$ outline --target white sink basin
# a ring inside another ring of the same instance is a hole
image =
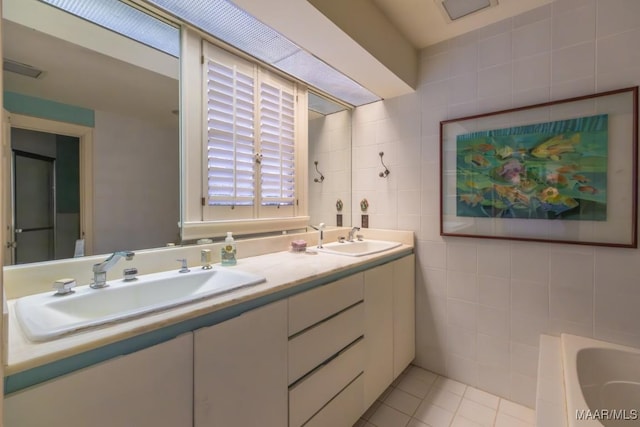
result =
[[[329,253],[356,257],[373,254],[381,252],[398,247],[402,244],[399,242],[372,240],[363,240],[365,241],[343,242],[345,243],[334,242],[323,245],[323,248],[316,248],[317,251]]]
[[[139,276],[135,281],[114,280],[107,283],[111,286],[100,289],[91,289],[88,285],[76,287],[74,295],[54,296],[54,291],[19,298],[16,302],[15,309],[18,320],[27,337],[33,341],[46,341],[84,329],[122,320],[208,298],[242,288],[264,282],[266,278],[234,269],[220,268],[205,270],[193,268],[189,273],[178,273],[177,270]]]

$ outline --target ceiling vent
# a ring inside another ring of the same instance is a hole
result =
[[[30,65],[25,64],[8,59],[5,58],[3,61],[3,70],[15,73],[36,79],[42,75],[43,71],[36,68]]]
[[[464,17],[489,8],[497,6],[499,0],[434,0],[442,11],[446,20],[450,22],[460,19]]]

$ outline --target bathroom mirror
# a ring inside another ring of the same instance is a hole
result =
[[[351,216],[351,110],[340,104],[310,91],[309,98],[309,133],[308,137],[309,149],[308,167],[309,175],[309,214],[311,224],[324,223],[328,226],[351,226],[352,221]]]
[[[5,61],[3,75],[5,108],[10,118],[13,158],[11,192],[15,195],[16,207],[9,214],[8,244],[16,247],[5,252],[5,265],[66,258],[82,253],[82,245],[76,245],[76,239],[86,238],[86,255],[158,247],[179,241],[179,61],[178,57],[140,43],[36,0],[4,0],[3,5],[3,52]],[[172,42],[179,48],[179,29],[173,27],[176,39]],[[41,73],[35,77],[24,75],[34,71]],[[45,181],[34,185],[36,175]]]
[[[35,131],[38,138],[45,136],[57,147],[69,138],[64,129],[58,137],[38,128],[41,117],[33,124],[33,117],[43,116],[50,122],[63,121],[70,116],[81,122],[87,111],[94,121],[90,128],[93,142],[91,170],[83,170],[83,147],[75,150],[76,170],[69,169],[63,158],[56,159],[56,170],[65,172],[62,176],[54,175],[57,190],[63,189],[70,176],[76,176],[75,192],[61,200],[52,199],[58,210],[49,222],[61,229],[55,242],[38,251],[28,250],[34,257],[18,259],[17,264],[76,256],[75,240],[80,237],[79,212],[87,188],[92,204],[90,244],[85,254],[105,254],[122,249],[137,250],[161,247],[179,241],[179,106],[179,55],[169,55],[131,40],[37,0],[3,0],[3,57],[19,65],[28,65],[43,72],[36,79],[5,70],[13,65],[5,63],[3,75],[6,110],[12,118],[12,134]],[[309,120],[309,190],[311,223],[324,222],[328,225],[339,225],[338,214],[342,215],[342,226],[351,226],[351,110],[321,96],[311,95]],[[15,229],[20,227],[13,221],[9,222],[8,244],[16,241]],[[5,252],[5,265],[16,264],[15,255],[10,247]],[[326,178],[321,184],[315,182],[315,160]],[[56,158],[56,151],[50,148],[37,156]],[[117,48],[110,43],[115,38],[121,39]],[[61,114],[62,118],[51,118],[51,111]],[[36,230],[41,234],[55,233],[47,230]],[[343,203],[340,211],[336,206],[338,199]],[[29,235],[23,229],[18,239]],[[62,229],[72,230],[65,238]],[[86,46],[94,40],[98,46]]]

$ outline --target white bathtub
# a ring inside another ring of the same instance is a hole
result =
[[[564,385],[566,400],[567,421],[568,427],[629,427],[640,426],[640,349],[633,348],[563,333],[560,338],[562,359]]]

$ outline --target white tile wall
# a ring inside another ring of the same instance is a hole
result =
[[[351,147],[352,132],[351,125],[351,114],[348,110],[340,112],[314,119],[309,121],[309,153],[308,157],[309,183],[309,207],[310,223],[315,224],[322,222],[328,225],[336,225],[336,216],[338,212],[335,206],[338,199],[343,201],[343,226],[349,226],[351,207],[351,177],[349,173],[352,152]],[[322,183],[315,183],[313,179],[319,177],[315,169],[314,161],[318,161],[318,170],[326,177]],[[358,126],[358,130],[354,129],[353,134],[360,131],[359,136],[365,140],[368,130]],[[353,149],[353,156],[357,155],[360,148],[354,144]]]
[[[371,203],[370,226],[408,228],[416,232],[417,272],[417,365],[531,407],[535,406],[535,394],[539,335],[569,332],[640,347],[640,288],[636,285],[640,270],[640,252],[636,250],[439,237],[439,120],[640,84],[640,3],[636,0],[557,0],[548,5],[421,51],[420,83],[415,94],[357,108],[353,116],[354,147],[361,149],[353,156],[353,195],[355,223],[359,221],[358,201],[365,196]],[[375,160],[381,148],[392,165],[388,183],[379,180]],[[507,412],[496,418],[496,425],[516,426],[518,418]],[[416,410],[426,418],[439,416],[425,407]]]

